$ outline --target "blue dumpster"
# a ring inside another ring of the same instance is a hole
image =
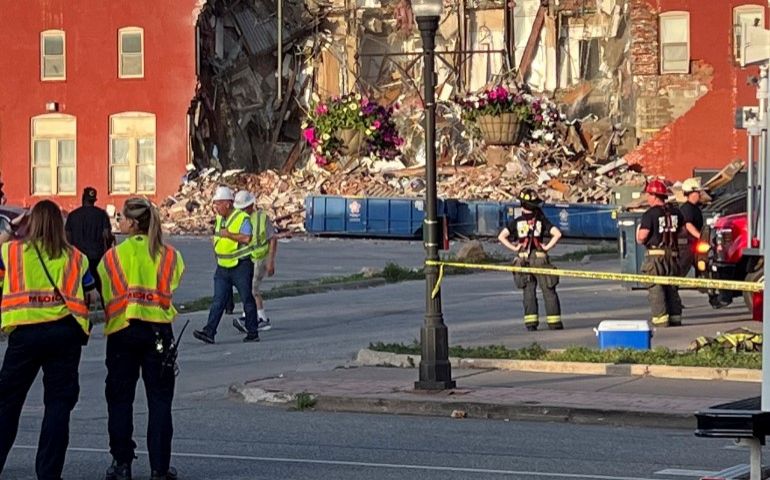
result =
[[[422,234],[424,214],[424,200],[409,198],[375,198],[330,196],[321,195],[305,197],[305,228],[308,233],[325,235],[387,237],[398,238],[419,238]],[[438,200],[438,217],[446,216],[450,223],[456,214],[456,200]]]
[[[566,237],[577,238],[608,239],[616,239],[618,235],[617,214],[616,206],[608,205],[580,204],[544,204],[542,208],[544,214]],[[504,225],[521,213],[519,202],[503,203],[504,219]]]
[[[492,237],[497,236],[499,232],[503,227],[504,216],[502,206],[499,202],[464,200],[458,200],[456,204],[456,217],[455,221],[450,221],[450,229],[451,233],[469,237]]]

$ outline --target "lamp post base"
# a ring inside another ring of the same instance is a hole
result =
[[[442,323],[432,324],[422,327],[421,332],[422,355],[419,367],[419,380],[415,382],[415,390],[444,390],[456,388],[456,384],[451,375],[451,364],[448,359],[448,328]]]

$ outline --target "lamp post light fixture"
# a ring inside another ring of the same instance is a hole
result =
[[[412,0],[412,10],[415,16],[423,44],[424,88],[424,112],[426,183],[425,218],[423,227],[426,255],[427,260],[438,261],[439,229],[437,214],[437,201],[435,127],[436,114],[435,105],[435,40],[443,5],[443,0]],[[441,390],[455,388],[455,383],[452,379],[448,351],[448,330],[443,320],[440,289],[435,296],[431,294],[438,279],[438,267],[425,265],[426,289],[426,309],[423,326],[421,330],[421,359],[419,369],[419,379],[415,384],[415,389],[428,390]]]

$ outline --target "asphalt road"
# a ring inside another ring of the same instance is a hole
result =
[[[328,479],[484,479],[507,478],[524,480],[545,479],[650,480],[696,479],[705,472],[713,472],[747,461],[747,452],[726,441],[698,439],[691,432],[634,428],[614,428],[551,423],[537,423],[311,412],[290,412],[275,408],[249,406],[221,398],[188,398],[176,402],[176,430],[173,462],[185,480]],[[71,443],[64,479],[98,479],[109,462],[103,408],[94,410],[80,408],[73,421]],[[1,478],[11,480],[33,479],[34,447],[36,442],[39,414],[34,401],[25,415],[15,449]],[[135,479],[149,478],[146,453],[142,447],[135,465]],[[143,432],[145,415],[141,407],[137,412],[137,431]]]

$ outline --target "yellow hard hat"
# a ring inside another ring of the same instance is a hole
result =
[[[687,194],[687,193],[700,192],[702,189],[699,178],[688,178],[683,182],[682,187],[683,192]]]

